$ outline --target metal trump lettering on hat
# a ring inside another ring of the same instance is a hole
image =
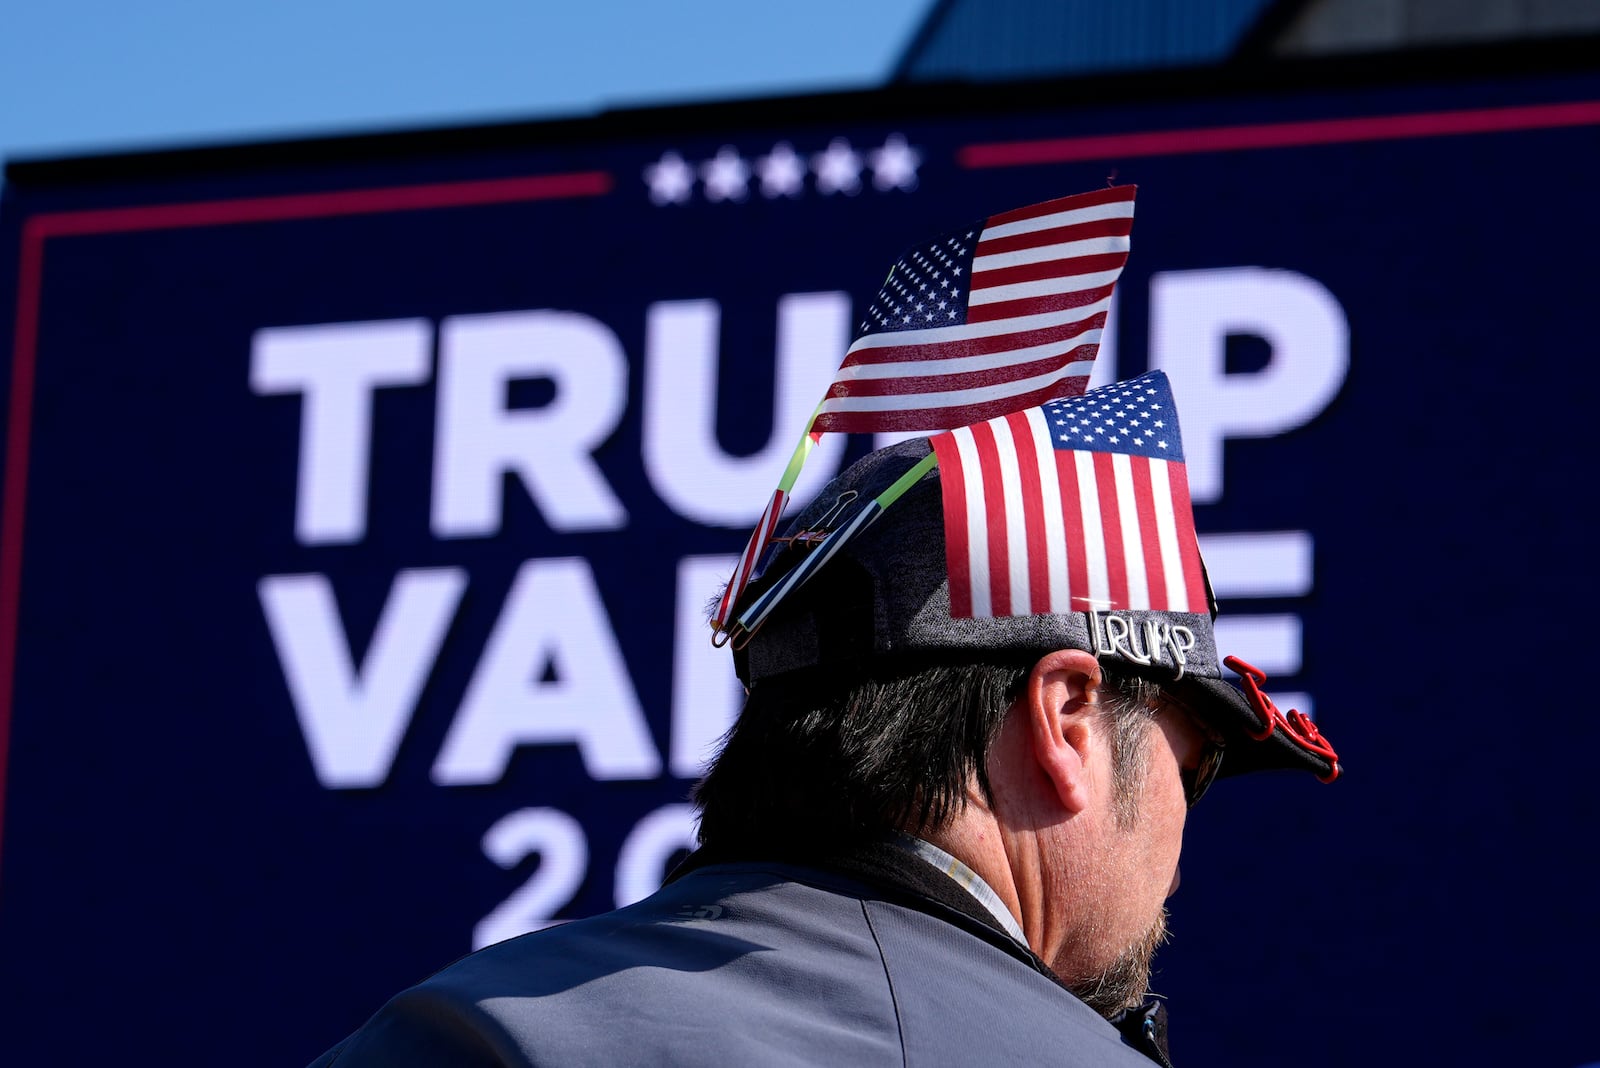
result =
[[[1216,610],[1194,528],[1177,411],[1166,376],[1157,372],[1087,391],[1114,287],[1128,256],[1136,187],[1122,185],[998,214],[908,251],[892,268],[763,515],[713,616],[714,642],[732,644],[739,676],[747,688],[796,670],[856,670],[887,659],[962,651],[1019,657],[1075,647],[1149,676],[1183,700],[1228,742],[1223,775],[1274,767],[1303,768],[1330,782],[1341,774],[1337,754],[1308,716],[1281,712],[1260,687],[1265,675],[1231,656],[1225,662],[1242,677],[1242,689],[1224,680],[1213,636]],[[839,476],[778,536],[780,514],[807,455],[824,432],[938,431],[871,453]]]

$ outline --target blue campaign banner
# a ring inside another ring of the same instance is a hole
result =
[[[1600,1056],[1592,1030],[1561,1019],[1595,996],[1591,769],[1600,729],[1554,668],[1591,659],[1573,618],[1597,599],[1581,454],[1591,430],[1600,71],[1591,61],[1505,65],[1479,52],[1471,62],[1344,65],[1246,78],[1125,79],[882,92],[629,113],[580,121],[12,166],[0,205],[0,306],[10,338],[0,582],[0,1064],[82,1063],[149,1055],[173,1062],[276,1065],[308,1062],[398,990],[478,945],[643,897],[693,839],[689,790],[740,702],[726,650],[712,649],[705,616],[889,265],[905,247],[992,213],[1117,182],[1138,184],[1137,222],[1096,382],[1162,368],[1173,381],[1207,566],[1222,604],[1219,645],[1266,670],[1278,704],[1312,713],[1349,769],[1334,787],[1286,774],[1223,781],[1194,812],[1155,989],[1172,1002],[1174,1056],[1186,1066],[1398,1062],[1577,1065]],[[874,442],[831,435],[807,463],[802,498]]]

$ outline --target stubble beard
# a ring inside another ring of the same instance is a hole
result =
[[[1152,961],[1157,949],[1168,939],[1167,910],[1163,907],[1152,926],[1144,935],[1115,958],[1112,963],[1095,975],[1079,978],[1065,978],[1066,985],[1082,1001],[1101,1015],[1109,1019],[1125,1009],[1142,1005],[1148,992]]]

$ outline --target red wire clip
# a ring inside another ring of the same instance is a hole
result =
[[[1325,783],[1332,783],[1341,773],[1337,753],[1309,717],[1293,708],[1286,717],[1280,712],[1272,698],[1259,687],[1267,680],[1266,673],[1234,656],[1226,656],[1223,664],[1239,675],[1249,704],[1263,722],[1263,728],[1258,731],[1246,728],[1247,733],[1257,741],[1265,740],[1281,725],[1294,744],[1329,761],[1331,771],[1317,777]]]

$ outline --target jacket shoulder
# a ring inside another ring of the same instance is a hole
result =
[[[365,1065],[706,1064],[903,1064],[886,976],[857,898],[794,881],[777,872],[741,867],[697,871],[630,907],[508,940],[469,955],[393,998],[361,1029],[314,1064],[319,1068],[358,1068]]]
[[[1030,1062],[1148,1067],[1150,1062],[1124,1044],[1116,1030],[1031,964],[933,913],[886,900],[866,886],[805,869],[728,864],[700,869],[630,907],[516,938],[469,955],[394,998],[360,1030],[317,1062],[316,1068],[360,1068],[367,1065],[818,1065],[939,1065]]]

